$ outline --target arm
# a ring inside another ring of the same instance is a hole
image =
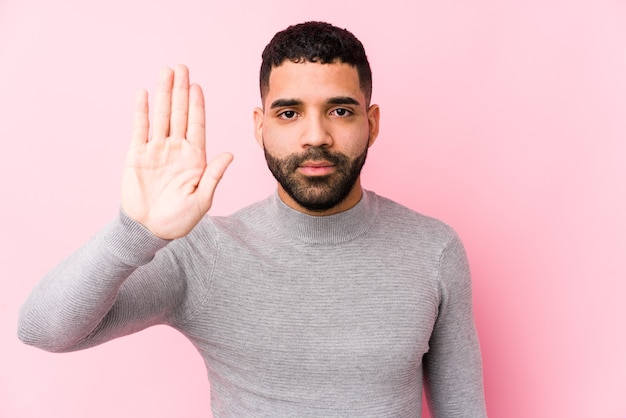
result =
[[[139,92],[135,102],[133,133],[122,179],[122,212],[118,219],[47,275],[35,288],[21,310],[18,334],[23,341],[51,351],[66,351],[85,348],[166,320],[168,314],[180,301],[183,285],[178,267],[166,250],[159,251],[169,240],[182,237],[189,233],[210,208],[215,188],[232,158],[227,152],[206,163],[204,101],[201,88],[197,85],[189,85],[188,69],[178,65],[175,70],[165,69],[161,72],[155,100],[154,124],[149,138],[148,99],[146,91]]]
[[[440,277],[441,297],[438,316],[430,341],[430,350],[424,357],[424,367],[426,394],[433,418],[450,418],[454,417],[473,418],[487,417],[483,391],[482,362],[478,338],[475,326],[472,305],[471,279],[465,252],[459,238],[455,234],[442,253],[440,263]]]
[[[120,336],[166,321],[168,316],[179,304],[183,295],[183,280],[177,266],[169,261],[166,249],[160,251],[168,242],[157,237],[121,212],[118,217],[77,251],[54,268],[37,284],[20,310],[18,336],[24,342],[52,352],[71,351],[90,347]]]

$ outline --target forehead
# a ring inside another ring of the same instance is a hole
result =
[[[298,99],[304,102],[319,100],[323,101],[328,98],[337,96],[352,97],[364,104],[364,94],[360,87],[357,69],[349,64],[338,62],[327,64],[308,62],[295,62],[287,61],[279,66],[272,68],[269,79],[269,88],[265,100],[267,104],[277,99]]]

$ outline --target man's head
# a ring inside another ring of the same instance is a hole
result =
[[[254,110],[255,136],[265,153],[269,169],[277,180],[279,197],[289,206],[305,213],[319,215],[338,213],[355,205],[361,198],[360,175],[368,150],[378,135],[379,106],[369,104],[371,96],[371,71],[361,43],[349,32],[324,23],[312,22],[293,26],[277,34],[264,51],[260,77],[263,106]]]
[[[338,62],[348,64],[356,68],[359,78],[360,86],[366,98],[366,105],[369,106],[372,93],[372,75],[369,63],[362,43],[350,32],[324,22],[308,22],[290,26],[284,30],[277,33],[265,48],[262,54],[262,62],[260,72],[260,90],[263,103],[269,88],[270,74],[273,68],[278,67],[288,60],[295,63],[304,62],[315,62],[323,64]]]

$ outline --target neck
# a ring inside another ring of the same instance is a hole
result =
[[[332,244],[350,241],[370,229],[377,216],[377,201],[374,193],[363,190],[361,200],[353,207],[340,213],[329,216],[310,215],[301,211],[294,209],[288,205],[275,193],[269,201],[269,218],[273,228],[285,236],[300,242],[312,244]]]
[[[362,194],[360,179],[357,179],[349,193],[341,202],[329,209],[321,211],[316,211],[305,208],[299,204],[284,190],[280,184],[278,184],[278,195],[285,204],[293,209],[305,214],[313,216],[329,216],[343,212],[352,208],[361,200]]]

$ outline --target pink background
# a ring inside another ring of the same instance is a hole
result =
[[[257,81],[260,52],[273,33],[301,20],[323,19],[352,30],[365,44],[374,71],[374,101],[381,105],[382,130],[364,171],[364,186],[453,225],[465,241],[474,275],[474,307],[483,350],[487,403],[491,417],[626,417],[626,220],[626,4],[621,0],[415,1],[217,2],[194,0],[160,1],[0,0],[0,191],[2,216],[0,314],[0,417],[210,417],[209,389],[201,359],[189,342],[170,329],[159,327],[79,353],[55,355],[22,345],[15,336],[18,307],[41,276],[115,215],[118,205],[120,170],[129,139],[133,96],[138,88],[153,89],[160,66],[187,63],[193,80],[205,87],[211,151],[232,150],[236,158],[218,192],[213,214],[227,214],[272,192],[275,186],[252,134],[252,109],[259,104]]]

